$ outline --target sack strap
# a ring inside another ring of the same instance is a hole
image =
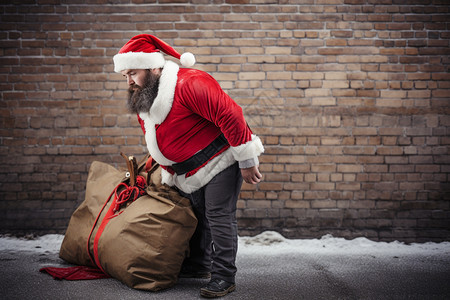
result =
[[[93,225],[87,240],[87,251],[92,263],[97,266],[100,270],[106,274],[106,273],[103,269],[98,258],[98,239],[101,234],[103,231],[112,214],[112,204],[106,215],[103,219],[101,224],[94,239],[94,255],[91,254],[90,247],[90,239],[102,213],[115,191],[116,190],[114,190],[107,199],[100,211]],[[96,241],[97,243],[97,247],[95,247]],[[107,223],[103,221],[108,220]]]
[[[181,175],[194,170],[201,166],[209,160],[225,146],[228,145],[228,141],[226,139],[223,134],[222,134],[206,147],[192,156],[188,159],[182,162],[174,164],[170,166],[177,174],[177,175]]]

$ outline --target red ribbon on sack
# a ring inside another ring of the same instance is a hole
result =
[[[113,192],[115,194],[114,205],[113,211],[114,213],[120,210],[123,205],[129,202],[133,202],[137,199],[145,194],[146,180],[141,176],[136,176],[136,186],[129,186],[125,183],[121,183],[117,186]],[[124,188],[118,195],[118,192],[120,187]]]

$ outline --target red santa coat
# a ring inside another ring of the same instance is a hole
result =
[[[171,185],[175,185],[186,193],[191,193],[205,185],[216,175],[237,161],[243,161],[260,155],[265,150],[259,138],[252,134],[244,119],[241,107],[234,102],[220,87],[216,80],[206,73],[202,71],[191,69],[180,69],[177,64],[167,60],[162,72],[157,96],[149,112],[139,114],[139,120],[144,131],[147,145],[150,155],[161,165],[165,167],[163,171],[163,182]],[[176,163],[183,162],[208,145],[221,134],[222,132],[230,145],[225,147],[205,164],[192,172],[182,175],[178,175],[171,170],[170,166]]]

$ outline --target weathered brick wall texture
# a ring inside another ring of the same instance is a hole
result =
[[[260,158],[265,181],[256,186],[244,185],[238,205],[240,235],[251,235],[267,230],[276,230],[288,237],[304,238],[319,237],[327,233],[348,238],[363,236],[376,240],[433,241],[450,240],[449,162],[450,132],[450,17],[448,0],[202,0],[190,1],[96,0],[13,0],[1,2],[0,65],[1,124],[0,215],[1,232],[63,233],[73,210],[82,202],[89,164],[95,159],[124,167],[119,152],[143,156],[146,152],[145,142],[135,116],[125,113],[126,84],[121,75],[113,72],[112,57],[129,38],[140,33],[155,34],[182,52],[189,51],[197,55],[197,68],[210,72],[241,106],[251,127],[263,140],[267,152]]]

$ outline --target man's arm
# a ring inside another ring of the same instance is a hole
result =
[[[201,116],[211,122],[221,130],[231,147],[231,152],[234,158],[239,162],[241,170],[245,170],[243,174],[246,182],[253,183],[258,183],[261,178],[258,168],[259,162],[257,158],[264,150],[261,140],[255,135],[252,132],[244,118],[242,108],[229,96],[223,91],[218,83],[212,77],[205,73],[200,73],[195,79],[191,77],[189,82],[185,82],[183,86],[186,93],[193,96],[184,98],[184,105],[193,112]]]

